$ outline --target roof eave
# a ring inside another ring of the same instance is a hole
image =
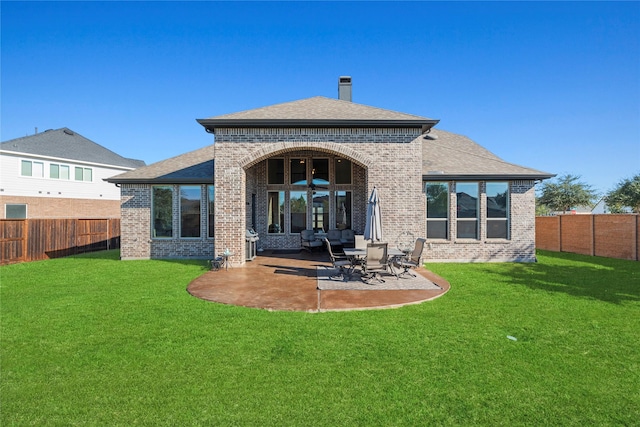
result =
[[[371,120],[349,119],[340,120],[332,119],[319,119],[315,120],[297,119],[197,119],[197,122],[203,126],[208,133],[215,133],[215,128],[255,128],[282,127],[289,128],[293,127],[298,128],[302,127],[317,128],[325,127],[330,128],[356,128],[360,127],[369,128],[373,127],[378,128],[384,127],[403,128],[413,128],[420,127],[423,134],[437,124],[440,120]]]
[[[457,181],[470,180],[542,180],[551,178],[557,175],[553,174],[547,174],[543,173],[539,174],[458,174],[434,173],[432,174],[423,174],[422,179],[428,181],[459,180]]]
[[[102,179],[108,183],[119,184],[149,184],[153,185],[158,184],[213,184],[213,176],[211,179],[195,178],[149,178],[117,179],[108,178]]]

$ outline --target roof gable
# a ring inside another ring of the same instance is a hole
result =
[[[72,160],[132,168],[143,166],[145,161],[125,158],[110,150],[65,127],[57,130],[51,130],[28,136],[7,141],[0,144],[0,150],[5,151]]]

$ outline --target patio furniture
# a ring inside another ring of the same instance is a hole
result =
[[[327,238],[333,247],[334,246],[342,246],[341,237],[341,231],[337,229],[329,229],[327,233]]]
[[[345,247],[353,247],[355,243],[355,234],[353,230],[349,229],[345,229],[341,231],[341,236],[340,240],[342,245]]]
[[[208,261],[211,270],[216,271],[220,269],[223,264],[224,260],[224,258],[220,256]]]
[[[413,251],[409,256],[405,258],[401,258],[396,261],[396,265],[403,268],[403,271],[397,276],[402,278],[405,274],[413,277],[417,277],[415,274],[410,272],[410,269],[419,267],[426,240],[423,238],[419,238],[415,241],[415,245]]]
[[[367,241],[365,239],[363,235],[356,235],[355,238],[355,245],[354,243],[355,248],[360,249],[366,250],[367,245]]]
[[[235,254],[227,249],[224,249],[226,250],[217,257],[222,259],[220,266],[221,269],[224,265],[225,270],[228,270],[229,266],[233,267],[232,266],[229,258]]]
[[[326,245],[333,267],[338,270],[339,274],[337,274],[330,276],[331,279],[335,279],[339,278],[344,281],[348,280],[351,276],[352,271],[352,262],[345,256],[337,256],[333,253],[330,242],[326,237],[324,241]],[[348,271],[345,269],[349,267]]]
[[[302,248],[307,250],[312,253],[314,248],[321,248],[323,244],[321,240],[317,239],[314,234],[314,230],[306,229],[301,231],[300,235]]]
[[[381,283],[386,282],[380,275],[381,272],[389,272],[390,267],[388,261],[387,249],[388,245],[387,243],[373,243],[367,245],[366,254],[366,258],[364,268],[365,274],[362,279],[369,285],[374,279]]]

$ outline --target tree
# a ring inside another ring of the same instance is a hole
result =
[[[569,210],[573,207],[582,206],[591,206],[597,197],[597,193],[593,190],[591,186],[579,181],[581,176],[567,174],[557,178],[556,182],[553,181],[544,183],[541,188],[541,195],[538,202],[547,206],[552,210],[565,212]]]
[[[640,173],[631,178],[623,179],[618,183],[616,188],[608,193],[606,197],[606,201],[613,211],[621,211],[622,208],[626,206],[631,207],[635,213],[640,213]]]

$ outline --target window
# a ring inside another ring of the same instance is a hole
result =
[[[487,213],[486,237],[490,238],[509,239],[509,184],[506,182],[487,182],[486,187],[487,209]]]
[[[59,179],[60,171],[60,166],[57,164],[50,164],[50,178],[57,179]]]
[[[477,182],[460,182],[456,183],[457,207],[457,238],[464,239],[478,239],[478,218],[479,186]]]
[[[336,228],[340,230],[345,229],[351,229],[351,210],[352,212],[351,191],[336,191],[335,194],[336,223]]]
[[[329,163],[328,159],[313,159],[312,178],[312,183],[316,185],[323,186],[329,185]]]
[[[312,229],[318,232],[325,231],[325,232],[329,230],[329,191],[314,191],[312,197]]]
[[[306,214],[307,212],[307,191],[292,191],[290,194],[290,211],[291,233],[299,233],[307,228]]]
[[[215,188],[212,184],[207,186],[208,208],[208,237],[212,239],[215,235],[215,209],[214,211],[215,203]]]
[[[346,159],[338,158],[335,161],[335,178],[336,184],[352,184],[352,162]]]
[[[277,192],[268,192],[268,210],[267,214],[268,226],[268,233],[280,234],[284,233],[284,191],[279,191]]]
[[[53,179],[59,179],[68,180],[69,178],[69,166],[67,165],[62,165],[51,163],[50,166],[50,172],[49,177]]]
[[[449,217],[449,190],[447,182],[430,182],[425,184],[425,190],[427,202],[427,238],[432,239],[448,239]]]
[[[27,204],[5,204],[5,219],[27,219]]]
[[[30,161],[26,160],[21,160],[21,175],[23,176],[40,177],[44,177],[44,164],[41,162]]]
[[[92,180],[92,169],[90,168],[75,167],[75,180],[78,181],[82,181],[91,182]]]
[[[195,238],[200,237],[201,201],[201,186],[180,186],[180,237],[185,238]]]
[[[305,159],[290,159],[290,184],[295,185],[307,185],[306,168],[306,164]]]
[[[172,198],[173,192],[171,186],[152,186],[152,212],[153,224],[152,237],[157,238],[171,238],[173,233],[172,218]]]
[[[284,159],[269,159],[267,163],[268,175],[268,184],[284,184]]]

